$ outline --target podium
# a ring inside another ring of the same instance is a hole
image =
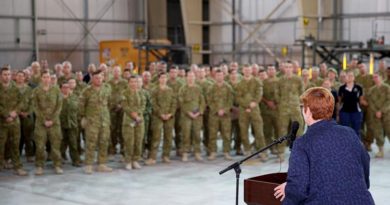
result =
[[[274,188],[283,183],[286,182],[287,177],[287,173],[274,173],[250,178],[244,180],[244,200],[246,204],[251,205],[279,205],[281,204],[280,200],[274,198]]]

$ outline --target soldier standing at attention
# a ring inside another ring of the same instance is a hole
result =
[[[141,154],[143,138],[144,130],[143,114],[145,109],[146,102],[144,96],[138,88],[138,78],[135,76],[131,76],[129,80],[129,87],[123,93],[124,98],[122,102],[122,105],[124,112],[122,127],[123,131],[124,148],[124,152],[126,167],[127,170],[136,169],[140,169],[141,167],[138,162],[141,158]]]
[[[78,149],[78,104],[79,106],[78,100],[78,96],[74,95],[68,83],[64,83],[60,85],[62,96],[63,101],[62,106],[62,110],[60,116],[61,125],[62,131],[62,137],[61,152],[64,160],[66,157],[66,151],[69,145],[69,151],[72,162],[72,165],[76,167],[80,167],[81,165],[80,155]]]
[[[48,140],[51,148],[50,153],[50,157],[53,161],[54,166],[56,174],[62,174],[63,172],[61,165],[62,165],[61,158],[61,154],[60,150],[62,137],[60,119],[60,114],[62,107],[62,100],[59,88],[51,84],[50,72],[46,71],[42,72],[41,82],[40,86],[34,89],[33,94],[32,103],[33,101],[34,112],[36,116],[34,135],[36,147],[36,168],[35,175],[43,175],[43,170],[45,158],[45,146]]]
[[[62,69],[63,75],[61,76],[56,75],[58,80],[58,85],[62,85],[60,84],[68,82],[69,79],[75,78],[74,74],[72,72],[72,65],[69,61],[65,61],[65,63],[64,61],[62,65],[63,67],[63,71]]]
[[[144,133],[149,131],[150,121],[150,116],[152,112],[152,107],[150,94],[147,90],[143,88],[143,80],[142,76],[137,76],[137,88],[138,90],[141,94],[142,99],[145,106],[143,110],[143,119],[144,127],[143,136],[139,139],[142,139],[142,141],[136,143],[139,144],[136,148],[135,153],[137,160],[141,160],[141,157],[145,150],[146,141],[145,138],[148,134]],[[150,148],[147,149],[150,150]]]
[[[234,141],[234,148],[236,151],[236,155],[242,155],[241,142],[241,137],[240,132],[238,119],[239,113],[239,108],[234,96],[233,103],[233,105],[231,111],[231,132],[233,137],[232,138]],[[237,70],[233,69],[230,70],[230,71],[228,83],[229,83],[233,90],[233,95],[235,96],[236,89],[238,84],[240,81],[239,75]]]
[[[172,141],[174,121],[174,116],[176,109],[177,104],[177,100],[176,95],[171,88],[167,86],[167,76],[166,72],[161,72],[158,76],[159,85],[153,90],[151,94],[152,108],[152,130],[151,151],[150,149],[148,160],[144,161],[146,165],[152,165],[156,163],[157,151],[159,145],[161,140],[161,129],[163,129],[163,152],[162,154],[163,162],[168,163],[170,162],[170,153],[172,145]]]
[[[103,75],[102,71],[97,71],[92,74],[92,85],[85,89],[81,96],[80,100],[79,113],[82,118],[81,122],[82,126],[85,130],[86,140],[85,163],[86,165],[84,170],[86,174],[93,174],[93,169],[92,165],[95,157],[96,146],[98,146],[98,172],[111,172],[112,168],[106,166],[108,146],[109,146],[110,132],[110,119],[108,107],[108,101],[111,94],[111,90],[103,85]]]
[[[32,110],[31,100],[32,92],[32,88],[26,84],[26,74],[22,71],[18,71],[16,78],[16,84],[22,96],[23,100],[19,115],[21,127],[21,137],[19,149],[21,155],[24,147],[26,157],[28,162],[33,162],[35,153],[34,146],[33,138],[34,130],[34,120]]]
[[[276,100],[279,113],[278,117],[279,127],[278,135],[286,135],[289,131],[290,126],[293,121],[297,121],[301,125],[297,135],[301,135],[303,132],[303,120],[301,115],[300,106],[300,102],[299,97],[304,91],[304,86],[302,80],[297,76],[293,74],[292,69],[292,63],[286,63],[285,71],[285,75],[279,79],[279,82],[276,91]],[[278,145],[279,160],[284,162],[285,143],[283,143]]]
[[[177,156],[181,156],[182,150],[180,146],[181,144],[182,135],[181,131],[180,122],[180,108],[178,105],[175,114],[175,122],[174,126],[176,153]],[[178,71],[178,67],[174,65],[174,66],[171,67],[169,71],[169,78],[167,84],[169,87],[173,89],[174,93],[179,93],[180,88],[184,85],[184,82],[181,80],[177,78]]]
[[[375,85],[370,88],[367,94],[368,104],[368,130],[372,133],[373,137],[376,141],[379,150],[374,157],[379,158],[384,158],[384,150],[383,146],[384,146],[385,135],[387,134],[388,139],[390,140],[390,86],[382,82],[382,78],[380,74],[381,73],[377,73],[372,76],[375,83]]]
[[[20,123],[18,115],[23,104],[23,97],[16,86],[11,82],[11,72],[9,68],[1,68],[0,72],[1,76],[0,93],[1,93],[0,98],[0,170],[3,169],[4,163],[5,148],[7,141],[11,144],[9,149],[14,170],[16,175],[22,176],[26,176],[27,172],[23,168],[22,164],[20,160],[19,148],[20,140]]]
[[[188,154],[191,149],[191,144],[194,146],[195,158],[198,162],[204,160],[201,156],[201,131],[203,118],[203,114],[206,108],[204,96],[200,87],[196,85],[195,80],[195,73],[189,70],[186,77],[186,85],[181,88],[179,92],[179,105],[182,113],[181,118],[182,126],[183,142],[182,146],[183,148],[182,161],[184,162],[188,161]],[[192,144],[191,141],[191,136],[192,138]]]
[[[123,148],[122,125],[123,115],[123,111],[121,103],[122,99],[122,93],[127,87],[127,81],[121,78],[121,69],[118,65],[113,68],[113,78],[107,82],[111,87],[112,92],[109,100],[110,118],[111,122],[110,131],[111,139],[109,149],[109,155],[114,155],[118,153],[116,147],[119,143],[121,145],[121,149]]]
[[[265,141],[263,131],[263,122],[260,111],[259,104],[262,98],[263,90],[263,86],[261,82],[256,78],[254,78],[251,74],[252,71],[250,65],[243,65],[243,78],[237,86],[236,91],[236,95],[235,97],[240,109],[239,118],[239,123],[241,134],[242,143],[244,147],[244,155],[251,155],[251,149],[249,141],[249,135],[248,131],[250,125],[254,132],[254,136],[256,148],[257,149],[264,147]],[[266,161],[267,157],[266,153],[261,153],[260,157],[262,161]]]
[[[224,74],[221,70],[217,70],[215,74],[216,84],[212,85],[207,95],[207,101],[209,104],[210,109],[209,114],[209,143],[208,147],[210,152],[208,159],[213,161],[216,157],[217,147],[216,141],[218,136],[218,131],[220,131],[222,136],[223,142],[223,148],[224,158],[227,160],[232,160],[232,157],[230,156],[231,132],[231,124],[230,111],[233,105],[234,96],[233,91],[230,85],[224,82]]]
[[[272,65],[267,66],[267,72],[268,76],[263,82],[263,96],[261,101],[260,106],[262,117],[264,124],[264,130],[265,144],[269,144],[275,139],[279,138],[278,129],[278,110],[276,104],[276,91],[278,84],[279,79],[276,75],[276,68]],[[277,154],[276,147],[270,149],[272,154]]]
[[[32,86],[34,88],[38,86],[40,82],[41,78],[41,67],[38,61],[33,61],[31,65],[31,69],[32,73],[30,79],[30,83]]]

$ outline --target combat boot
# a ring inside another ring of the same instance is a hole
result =
[[[168,158],[170,157],[164,156],[162,159],[163,162],[165,163],[169,163],[172,161]]]
[[[195,153],[195,160],[198,161],[203,161],[203,159],[200,153]]]
[[[183,153],[182,156],[182,162],[187,162],[188,160],[188,153]]]
[[[131,163],[128,163],[125,168],[127,170],[132,170],[132,166]]]
[[[41,167],[37,167],[35,171],[35,175],[36,175],[38,176],[43,175],[44,171],[43,173],[43,168]]]
[[[99,164],[101,165],[98,165],[97,171],[100,172],[112,172],[113,170],[113,169],[109,167],[104,164]]]
[[[55,167],[55,173],[59,175],[63,174],[63,169],[59,167]]]
[[[259,155],[261,163],[262,162],[266,162],[268,160],[268,156],[267,153],[260,153]]]
[[[379,149],[380,150],[376,153],[375,158],[384,158],[384,151],[383,146],[378,147]]]
[[[24,169],[20,168],[20,169],[15,170],[15,174],[19,176],[27,176],[28,174]]]
[[[132,168],[135,169],[141,169],[142,168],[140,164],[136,161],[135,160],[132,164]]]
[[[151,158],[150,158],[146,160],[145,163],[147,165],[155,165],[156,164],[156,160],[155,160]]]
[[[225,152],[224,155],[224,159],[230,161],[234,159],[231,157],[231,155],[227,152]]]
[[[87,174],[92,174],[93,173],[93,169],[92,165],[86,165],[84,169],[84,172]]]
[[[216,153],[215,152],[211,152],[208,158],[208,160],[210,160],[211,161],[216,159]]]

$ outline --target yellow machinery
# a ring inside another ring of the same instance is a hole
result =
[[[133,62],[135,67],[135,72],[142,72],[148,63],[151,62],[161,60],[157,56],[153,54],[153,52],[149,50],[141,49],[140,48],[139,44],[144,43],[131,40],[109,40],[107,41],[101,41],[99,44],[99,53],[100,63],[105,63],[112,66],[115,65],[120,65],[123,69],[129,61]],[[166,40],[155,40],[155,41],[169,46],[170,42]],[[168,52],[164,49],[159,49],[158,52],[162,54],[166,54]]]

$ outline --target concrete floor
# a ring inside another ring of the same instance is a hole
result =
[[[191,157],[189,163],[182,163],[175,157],[170,165],[159,163],[154,166],[144,167],[140,170],[127,171],[119,161],[119,155],[114,161],[108,164],[115,169],[113,173],[95,173],[91,175],[83,174],[82,168],[74,168],[68,162],[64,166],[65,175],[55,175],[50,162],[45,169],[45,175],[39,177],[34,175],[34,168],[32,163],[25,163],[25,167],[29,172],[29,177],[20,177],[13,175],[11,170],[0,171],[0,204],[24,205],[22,204],[37,205],[49,204],[64,205],[92,204],[112,205],[131,204],[142,205],[157,204],[182,205],[197,205],[201,204],[214,205],[219,205],[235,204],[235,175],[233,170],[221,176],[217,173],[232,162],[224,161],[220,155],[216,161],[210,162],[206,161],[201,163],[197,162]],[[390,144],[386,141],[385,158],[379,160],[372,157],[371,164],[371,192],[377,205],[389,204],[388,197],[390,190]],[[262,164],[256,159],[242,166],[242,171],[240,187],[240,204],[244,204],[243,199],[243,179],[264,174],[287,171],[288,165],[287,161],[281,164],[276,162],[276,158],[272,158],[267,162]],[[236,161],[241,157],[235,157]],[[373,156],[374,152],[369,154]]]

